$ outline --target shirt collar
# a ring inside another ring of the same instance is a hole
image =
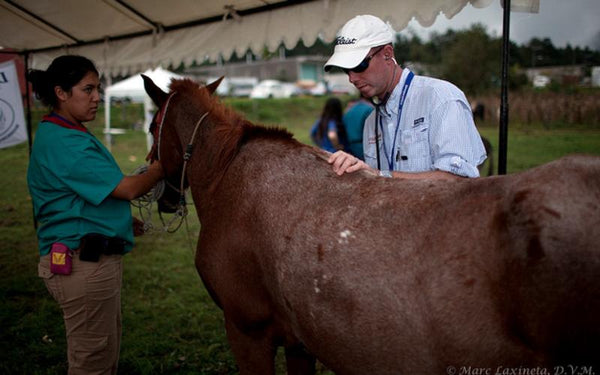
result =
[[[84,132],[88,132],[87,128],[82,124],[78,124],[74,123],[59,115],[53,112],[43,117],[43,121],[52,123],[60,126],[65,128],[72,129]]]
[[[398,104],[402,91],[403,86],[410,72],[409,68],[403,68],[400,79],[398,83],[395,87],[385,105],[384,112],[387,116],[398,115]]]

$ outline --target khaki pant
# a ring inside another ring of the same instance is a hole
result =
[[[68,275],[55,275],[50,272],[50,255],[41,257],[38,269],[38,275],[43,279],[48,290],[61,307],[65,324],[68,350],[69,375],[89,374],[116,374],[118,362],[121,336],[121,307],[120,302],[122,279],[122,255],[101,256],[99,262],[90,262],[80,261],[77,252],[73,257],[72,273]]]

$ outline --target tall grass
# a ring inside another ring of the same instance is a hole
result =
[[[568,92],[555,92],[548,90],[527,90],[511,93],[509,97],[509,118],[513,127],[525,130],[535,128],[548,129],[600,129],[600,89],[595,88],[575,90]],[[485,125],[494,127],[498,122],[500,102],[499,95],[484,95],[471,100],[484,105]]]
[[[236,366],[226,340],[222,314],[209,297],[194,269],[194,248],[200,227],[192,206],[187,225],[175,234],[167,234],[157,231],[138,238],[135,250],[124,258],[123,300],[123,337],[119,372],[123,374],[236,374]],[[0,150],[0,163],[4,174],[0,188],[0,299],[0,374],[65,374],[67,368],[64,329],[60,310],[45,289],[43,282],[37,276],[37,246],[33,225],[31,201],[27,192],[26,173],[28,161],[26,144]],[[530,129],[509,130],[508,170],[511,174],[573,152],[600,154],[600,131],[596,129],[562,130]],[[246,114],[250,120],[269,125],[286,126],[302,142],[309,142],[308,131],[324,104],[325,98],[294,98],[287,100],[226,100],[227,104]],[[142,163],[146,153],[145,136],[141,131],[128,130],[125,134],[114,137],[113,154],[124,172],[129,172]],[[130,129],[136,123],[140,108],[133,105],[128,108],[117,108],[112,111],[115,127]],[[497,151],[497,130],[493,127],[481,128],[482,134],[490,139]],[[101,114],[89,127],[102,139],[103,119]],[[278,355],[278,374],[285,374],[281,351]],[[34,119],[38,120],[43,111],[36,111]],[[325,369],[319,368],[319,374],[328,373]],[[155,212],[152,220],[158,223]]]

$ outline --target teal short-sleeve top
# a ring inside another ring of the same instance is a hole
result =
[[[29,164],[27,178],[29,190],[32,198],[34,214],[39,224],[37,232],[39,251],[42,256],[49,253],[52,243],[60,241],[72,249],[78,248],[81,237],[89,233],[98,233],[111,237],[117,237],[126,241],[125,252],[130,251],[133,245],[132,216],[129,202],[111,197],[110,193],[114,190],[124,176],[111,154],[98,139],[81,126],[65,126],[64,119],[51,116],[45,116],[36,133]]]

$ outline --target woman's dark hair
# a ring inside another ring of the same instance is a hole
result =
[[[347,139],[347,135],[342,120],[343,113],[342,108],[342,104],[340,100],[336,97],[332,97],[327,100],[322,113],[321,116],[316,137],[319,141],[327,137],[328,129],[328,124],[332,119],[336,124],[337,132],[339,141],[342,145],[346,143]]]
[[[65,92],[69,92],[87,73],[93,72],[99,75],[94,63],[90,60],[82,56],[72,55],[64,55],[55,58],[46,70],[29,70],[27,77],[28,81],[32,83],[33,89],[37,98],[41,100],[43,104],[52,108],[56,107],[58,100],[53,89],[57,86],[61,87]]]

